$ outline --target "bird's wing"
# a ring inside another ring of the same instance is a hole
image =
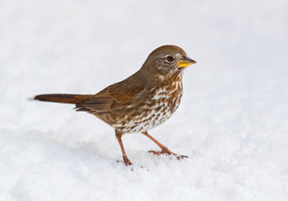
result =
[[[131,85],[127,83],[124,84],[120,82],[109,86],[95,95],[91,97],[77,103],[76,106],[76,110],[79,111],[84,111],[101,113],[104,112],[109,112],[122,109],[128,107],[134,100],[137,95],[142,92],[144,88],[143,87],[135,86]]]

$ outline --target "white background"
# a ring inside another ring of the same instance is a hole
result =
[[[130,1],[58,0],[42,1],[36,0],[0,1],[0,201],[44,201],[145,200],[208,200],[283,201],[288,199],[288,37],[288,2],[284,0],[237,0],[167,1],[161,0]],[[134,164],[133,170],[115,161],[122,159],[119,146],[111,128],[91,115],[73,111],[73,106],[29,101],[27,99],[41,93],[71,93],[94,94],[108,85],[126,78],[139,69],[151,51],[163,44],[174,44],[182,47],[197,64],[187,68],[184,77],[184,94],[181,106],[170,120],[149,133],[177,154],[189,155],[188,159],[179,161],[173,157],[151,155],[147,150],[159,148],[151,141],[141,134],[124,135],[123,140],[128,156]]]

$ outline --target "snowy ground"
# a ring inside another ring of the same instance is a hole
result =
[[[266,0],[176,1],[101,1],[86,0],[72,1],[59,0],[41,1],[36,0],[0,1],[0,201],[50,201],[139,200],[143,201],[174,200],[205,200],[288,201],[288,47],[288,0],[270,1]],[[168,122],[151,131],[152,135],[176,153],[188,155],[188,159],[179,161],[172,157],[151,155],[147,151],[157,146],[140,134],[126,135],[123,139],[129,158],[135,163],[133,171],[115,161],[122,159],[119,146],[111,128],[91,115],[73,112],[71,105],[62,105],[28,101],[29,97],[41,93],[96,93],[107,85],[123,79],[137,70],[152,50],[162,44],[175,44],[184,48],[190,57],[199,62],[186,70],[184,77],[184,95],[181,107]]]

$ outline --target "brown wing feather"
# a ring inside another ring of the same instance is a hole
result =
[[[127,103],[133,101],[134,97],[145,88],[137,86],[129,85],[127,86],[121,82],[110,86],[108,89],[109,94],[116,102],[121,103]]]
[[[125,108],[126,107],[131,103],[132,103],[136,95],[144,89],[145,88],[137,87],[133,86],[127,87],[124,89],[117,83],[112,85],[111,85],[103,90],[97,94],[89,98],[84,100],[77,103],[76,106],[77,111],[84,111],[101,113],[104,112],[109,112]]]
[[[92,113],[94,112],[99,113],[106,112],[110,112],[118,110],[125,108],[133,103],[133,102],[138,95],[140,93],[145,89],[144,85],[147,84],[146,80],[146,76],[143,76],[143,73],[140,72],[141,70],[124,80],[120,82],[111,85],[106,88],[95,95],[77,103],[76,106],[77,111],[87,111]]]
[[[101,91],[97,94],[89,98],[79,102],[76,105],[76,110],[79,111],[84,111],[93,112],[91,111],[100,112],[105,112],[110,110],[112,103],[113,105],[113,100],[109,95],[108,91],[108,87]]]

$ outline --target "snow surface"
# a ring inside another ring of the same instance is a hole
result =
[[[44,1],[34,0],[0,1],[0,201],[50,201],[139,200],[143,201],[158,200],[205,200],[288,201],[288,37],[288,0],[238,0],[169,1],[159,0],[132,1],[54,0]],[[133,170],[115,161],[122,159],[119,146],[111,128],[91,115],[73,111],[71,105],[55,104],[28,101],[29,97],[42,93],[95,93],[108,85],[121,80],[138,70],[150,52],[157,47],[166,44],[175,44],[183,47],[191,58],[199,63],[188,68],[184,75],[184,95],[179,109],[169,121],[149,133],[176,153],[188,155],[188,159],[179,161],[173,157],[151,155],[146,151],[159,148],[151,141],[141,134],[126,135],[123,139],[128,156],[134,164]]]

